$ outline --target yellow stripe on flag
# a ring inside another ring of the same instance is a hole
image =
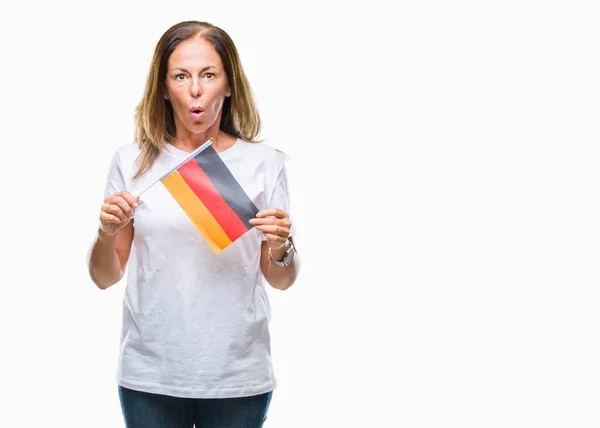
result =
[[[211,214],[206,207],[190,188],[176,169],[173,173],[161,180],[167,189],[182,208],[206,240],[213,250],[217,254],[233,242],[230,239],[219,224]]]

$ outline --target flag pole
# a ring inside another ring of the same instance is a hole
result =
[[[209,146],[215,141],[214,137],[210,137],[209,140],[204,143],[199,147],[188,155],[185,159],[158,179],[148,186],[142,191],[136,196],[139,197],[146,191],[158,182],[162,180],[169,175],[174,171],[204,150]]]

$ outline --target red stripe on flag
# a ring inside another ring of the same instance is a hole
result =
[[[243,222],[223,198],[202,169],[194,159],[192,159],[179,167],[178,171],[185,181],[195,194],[202,202],[221,226],[232,242],[242,235],[248,230]]]

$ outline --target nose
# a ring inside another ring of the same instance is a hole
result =
[[[198,78],[194,78],[190,87],[191,92],[191,96],[195,98],[200,96],[202,92],[200,81]]]

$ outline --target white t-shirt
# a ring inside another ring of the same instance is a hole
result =
[[[276,382],[272,367],[268,324],[270,320],[270,305],[259,261],[263,234],[253,227],[218,254],[214,253],[189,218],[160,181],[141,194],[139,205],[134,212],[134,242],[127,269],[127,280],[123,302],[122,330],[117,375],[117,384],[130,389],[187,398],[229,398],[255,395],[275,390]],[[289,213],[289,197],[285,164],[281,155],[268,145],[250,143],[238,139],[234,145],[218,155],[259,210],[273,207],[282,209]],[[122,190],[128,190],[134,197],[177,165],[189,154],[168,144],[150,169],[133,183],[131,177],[137,172],[139,148],[135,143],[118,148],[110,165],[105,190],[106,196]],[[292,221],[292,235],[296,232]]]

